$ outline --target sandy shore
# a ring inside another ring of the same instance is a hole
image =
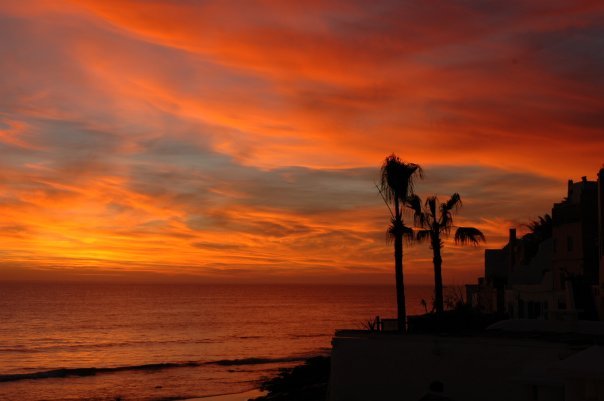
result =
[[[306,359],[304,363],[291,368],[282,369],[280,373],[262,383],[261,388],[266,391],[257,390],[253,390],[242,393],[224,395],[189,399],[186,401],[244,401],[253,400],[260,401],[266,398],[275,401],[324,401],[326,397],[327,385],[330,369],[330,357],[326,356],[316,356]]]
[[[266,393],[259,390],[252,390],[241,393],[237,393],[224,395],[204,397],[200,398],[192,398],[185,401],[247,401],[250,399],[256,398],[266,394]]]

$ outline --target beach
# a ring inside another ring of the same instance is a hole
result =
[[[190,398],[185,401],[246,401],[262,396],[264,392],[257,390],[252,390],[244,392],[241,393],[227,394],[215,396],[211,396],[199,398]]]

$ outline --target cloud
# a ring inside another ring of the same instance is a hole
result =
[[[426,2],[287,2],[105,1],[51,2],[33,0],[0,6],[0,228],[6,264],[41,268],[126,269],[218,276],[228,270],[245,277],[266,274],[304,278],[367,274],[381,281],[391,269],[391,250],[384,237],[389,215],[375,189],[380,161],[393,151],[425,167],[426,179],[417,186],[421,195],[460,193],[465,203],[456,221],[485,230],[491,247],[502,246],[508,229],[546,212],[564,193],[566,179],[592,175],[604,160],[603,31],[604,6],[595,0],[566,3],[546,1],[493,3],[480,1]],[[447,243],[444,260],[455,278],[480,274],[483,249],[459,248]],[[430,281],[430,250],[415,245],[407,250],[409,278]]]

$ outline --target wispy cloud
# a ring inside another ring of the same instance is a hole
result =
[[[54,2],[32,0],[0,6],[0,260],[15,276],[29,268],[107,269],[170,272],[220,277],[226,271],[244,277],[389,277],[392,253],[384,238],[388,214],[374,188],[381,159],[393,151],[424,166],[428,176],[417,188],[423,195],[461,193],[465,203],[458,222],[483,228],[493,248],[504,243],[507,228],[546,212],[564,193],[564,180],[593,174],[603,161],[604,140],[604,6],[595,0],[556,4],[549,1],[473,2],[309,2],[257,1],[225,2],[100,1]],[[481,272],[482,249],[446,246],[445,261],[452,278],[471,277]],[[409,248],[407,268],[412,281],[429,281],[430,251],[417,246]]]

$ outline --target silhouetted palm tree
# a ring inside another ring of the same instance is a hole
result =
[[[553,226],[553,222],[551,216],[547,213],[542,216],[538,216],[538,220],[534,220],[525,226],[532,231],[524,236],[532,236],[536,240],[540,242],[544,240],[552,237]]]
[[[391,216],[391,224],[388,230],[389,237],[394,240],[395,275],[396,279],[397,307],[398,311],[397,315],[398,327],[399,331],[404,332],[406,328],[406,312],[404,286],[403,271],[403,237],[406,235],[410,240],[413,239],[413,233],[411,228],[405,226],[403,220],[403,209],[407,204],[413,193],[414,181],[415,178],[422,175],[422,171],[420,166],[416,164],[404,162],[393,153],[385,159],[381,167],[381,182],[378,189],[383,197],[390,210]]]
[[[534,220],[524,226],[531,230],[521,238],[524,248],[523,257],[521,262],[524,264],[529,264],[532,258],[537,254],[540,244],[544,241],[552,237],[553,229],[553,222],[551,217],[548,213],[542,216],[538,216],[538,220]]]
[[[441,250],[444,244],[441,238],[449,235],[453,225],[452,215],[462,206],[461,199],[459,193],[454,193],[448,201],[439,205],[439,213],[437,214],[438,197],[434,196],[428,197],[422,208],[420,197],[414,196],[409,200],[410,207],[415,211],[415,222],[422,229],[417,232],[416,239],[421,242],[430,241],[431,248],[433,251],[433,255],[435,290],[435,308],[438,315],[444,310],[443,301],[442,262]],[[457,227],[454,238],[455,242],[463,245],[468,244],[478,245],[479,242],[486,242],[485,238],[482,232],[476,228],[472,227]]]

